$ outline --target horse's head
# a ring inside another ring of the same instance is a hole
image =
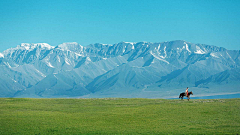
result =
[[[192,91],[189,93],[193,95],[193,92]]]

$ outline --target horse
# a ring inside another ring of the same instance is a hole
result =
[[[193,96],[193,92],[192,91],[188,93],[188,96],[186,96],[185,92],[181,93],[180,92],[179,99],[180,97],[183,101],[183,97],[185,96],[188,98],[188,102],[190,98],[191,93]]]

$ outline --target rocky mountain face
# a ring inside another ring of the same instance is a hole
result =
[[[230,50],[220,47],[201,44],[195,44],[180,40],[174,41],[157,43],[141,42],[136,43],[128,42],[122,42],[113,45],[103,44],[93,44],[86,46],[82,46],[77,43],[64,43],[54,47],[44,43],[33,44],[23,43],[15,48],[11,48],[0,53],[0,96],[3,97],[92,97],[130,97],[165,98],[177,95],[188,87],[198,93],[220,93],[240,92],[240,50]]]

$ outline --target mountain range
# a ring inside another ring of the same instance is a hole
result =
[[[240,50],[228,50],[222,47],[202,44],[196,44],[181,40],[157,43],[143,42],[121,42],[113,45],[96,43],[86,46],[82,46],[76,42],[68,43],[64,43],[57,46],[52,46],[46,43],[23,43],[14,48],[7,49],[0,54],[0,97],[20,97],[43,98],[91,98],[114,97],[162,98],[176,97],[188,87],[197,95],[240,93]]]

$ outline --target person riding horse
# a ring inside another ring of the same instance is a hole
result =
[[[182,93],[180,93],[179,98],[183,99],[184,95],[185,96],[188,98],[188,102],[189,101],[191,93],[193,95],[192,91],[190,92],[188,92],[188,86],[186,90],[186,91]]]

